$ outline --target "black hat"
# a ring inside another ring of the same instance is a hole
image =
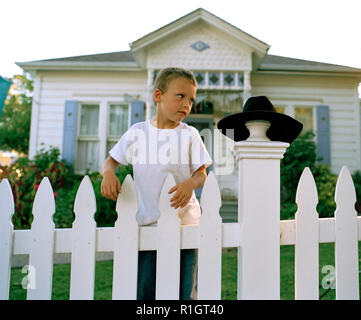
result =
[[[267,97],[263,96],[257,96],[255,97],[250,97],[246,102],[243,108],[243,111],[239,113],[233,114],[222,119],[218,122],[217,127],[222,133],[237,142],[238,141],[246,140],[249,136],[249,131],[245,125],[246,122],[252,120],[266,120],[271,122],[271,125],[266,134],[269,139],[273,141],[279,141],[291,143],[296,139],[303,129],[303,124],[288,115],[276,112],[274,107]],[[226,130],[227,129],[235,129],[233,130]]]

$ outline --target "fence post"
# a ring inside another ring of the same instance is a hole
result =
[[[280,162],[289,144],[283,142],[267,141],[267,137],[264,141],[239,141],[234,144],[234,154],[238,163],[238,220],[241,226],[241,245],[238,249],[238,299],[280,299]]]

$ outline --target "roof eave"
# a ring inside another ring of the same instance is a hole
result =
[[[59,61],[55,62],[49,61],[44,61],[42,62],[16,62],[14,63],[27,72],[41,70],[80,70],[84,71],[88,70],[107,71],[140,71],[143,69],[138,66],[136,62],[82,62],[76,61],[73,62],[69,61],[63,62]]]
[[[198,9],[160,28],[134,41],[129,44],[132,52],[138,51],[146,47],[152,43],[170,34],[179,28],[184,26],[195,21],[199,18],[202,10]]]
[[[340,66],[341,67],[329,66],[314,66],[310,67],[299,65],[300,66],[294,65],[288,65],[272,64],[268,64],[266,65],[262,65],[258,68],[261,70],[276,70],[303,71],[309,71],[314,72],[312,71],[333,72],[342,72],[361,73],[361,69],[358,69],[350,67],[351,68],[344,66],[346,67]]]
[[[332,76],[353,77],[357,77],[361,80],[361,71],[337,71],[330,68],[329,70],[325,69],[316,68],[312,70],[303,68],[297,68],[293,67],[287,68],[288,67],[276,68],[265,68],[263,67],[253,72],[259,74],[279,74],[283,75],[287,74],[297,75],[301,75],[324,76]]]

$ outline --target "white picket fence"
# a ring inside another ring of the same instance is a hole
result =
[[[9,183],[5,178],[0,184],[0,299],[8,299],[12,255],[29,254],[29,279],[34,282],[27,291],[27,299],[51,299],[52,289],[53,257],[55,253],[71,253],[70,299],[94,299],[95,252],[114,252],[112,299],[136,299],[137,266],[138,250],[157,250],[156,299],[179,299],[180,249],[198,248],[198,299],[221,299],[222,248],[238,247],[238,299],[280,299],[279,274],[279,245],[295,244],[295,299],[319,299],[319,243],[335,242],[336,299],[359,299],[358,240],[361,240],[361,221],[354,208],[356,197],[352,178],[347,168],[343,167],[338,179],[335,195],[337,207],[334,218],[319,219],[316,209],[318,200],[317,191],[311,171],[307,167],[301,176],[296,197],[298,208],[295,220],[276,220],[276,237],[271,233],[272,225],[259,219],[253,230],[249,223],[243,203],[239,203],[239,223],[223,223],[219,214],[222,199],[214,172],[209,172],[200,200],[202,214],[199,225],[180,226],[176,211],[169,205],[171,196],[167,192],[176,183],[170,173],[164,182],[159,201],[161,215],[157,225],[141,227],[137,225],[135,217],[138,208],[137,195],[134,183],[130,175],[126,177],[116,204],[117,218],[114,227],[97,228],[94,216],[96,205],[94,191],[89,177],[85,175],[79,187],[74,204],[75,219],[72,228],[56,229],[52,219],[55,209],[53,191],[47,177],[43,179],[34,199],[33,210],[34,219],[30,230],[14,230],[10,219],[14,213],[13,195]],[[276,244],[270,252],[259,252],[270,242],[272,236]],[[279,193],[278,187],[271,182],[271,186]],[[265,205],[265,215],[271,209]],[[259,212],[253,211],[250,215],[257,216]],[[240,194],[245,191],[240,183]],[[269,282],[262,279],[264,272]],[[263,201],[258,194],[258,203]],[[252,255],[257,259],[257,263],[252,259]],[[267,183],[261,179],[258,183]]]

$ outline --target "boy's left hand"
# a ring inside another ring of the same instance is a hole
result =
[[[189,179],[171,188],[168,193],[172,193],[176,191],[175,195],[170,199],[172,208],[174,205],[174,209],[176,209],[179,207],[183,208],[187,205],[192,195],[194,189],[194,185],[192,181]]]

